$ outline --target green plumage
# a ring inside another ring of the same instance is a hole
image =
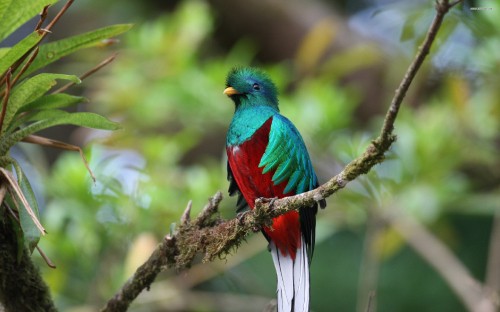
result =
[[[288,179],[288,183],[284,191],[285,194],[292,191],[297,194],[312,189],[318,183],[315,175],[306,149],[303,141],[297,130],[290,121],[281,115],[277,114],[273,117],[273,121],[269,135],[269,142],[264,154],[260,160],[259,167],[264,167],[263,174],[275,169],[272,179],[275,185],[279,184]]]

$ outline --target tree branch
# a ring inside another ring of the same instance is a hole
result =
[[[6,217],[0,220],[0,301],[6,311],[32,311],[36,310],[43,311],[57,311],[52,301],[49,289],[42,278],[36,266],[31,260],[31,256],[27,250],[22,244],[19,244],[19,239],[16,234],[15,227],[11,218]]]
[[[183,221],[177,232],[172,236],[167,236],[150,257],[136,272],[133,276],[106,305],[101,311],[124,311],[142,290],[149,287],[159,272],[166,266],[179,270],[190,266],[193,260],[198,253],[204,254],[203,261],[211,261],[217,258],[223,258],[231,251],[237,248],[248,234],[262,227],[272,225],[272,218],[300,208],[311,205],[318,201],[330,196],[362,174],[368,173],[374,165],[382,162],[385,154],[397,137],[393,134],[394,124],[401,104],[411,83],[430,50],[432,44],[446,14],[457,2],[451,3],[447,0],[443,0],[436,3],[436,14],[424,41],[415,56],[397,90],[388,110],[379,136],[370,144],[362,155],[352,161],[338,174],[316,189],[305,193],[276,200],[272,203],[262,199],[256,200],[255,209],[246,213],[243,217],[225,221],[215,216],[218,206],[223,196],[219,191],[209,202],[197,219],[190,221],[189,214],[190,204],[183,216]]]

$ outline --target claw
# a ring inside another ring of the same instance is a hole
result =
[[[278,197],[268,198],[261,197],[259,198],[260,202],[264,203],[268,203],[270,208],[272,209],[273,206],[276,200],[278,200]]]
[[[237,213],[236,217],[238,220],[240,224],[242,223],[245,217],[245,215],[249,213],[250,211],[251,210],[247,210],[242,212]]]

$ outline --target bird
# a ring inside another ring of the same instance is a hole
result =
[[[223,92],[234,102],[235,110],[227,132],[226,140],[228,192],[232,196],[237,196],[237,212],[240,214],[255,208],[255,200],[259,198],[275,199],[302,193],[319,187],[318,179],[313,168],[306,146],[299,132],[290,120],[280,114],[278,103],[278,94],[276,86],[264,71],[251,67],[237,67],[230,71],[226,80],[226,87]],[[327,205],[323,198],[310,207],[304,207],[274,218],[271,227],[263,227],[262,232],[269,243],[268,247],[271,253],[277,276],[277,304],[279,312],[295,311],[293,312],[309,311],[310,299],[310,281],[309,270],[314,250],[315,239],[316,216],[319,205],[322,209]]]

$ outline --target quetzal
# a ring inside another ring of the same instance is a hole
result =
[[[279,113],[277,91],[273,82],[262,71],[252,68],[236,68],[229,73],[224,93],[232,99],[235,105],[235,112],[227,133],[226,146],[228,165],[229,195],[238,195],[238,212],[243,211],[247,205],[253,210],[256,198],[280,198],[305,192],[318,187],[318,181],[302,138],[295,126],[286,118]],[[309,268],[314,249],[317,203],[312,207],[308,207],[274,218],[272,228],[264,227],[263,233],[268,241],[277,274],[277,289],[278,311],[309,311]],[[323,200],[318,203],[323,207],[327,204]]]

